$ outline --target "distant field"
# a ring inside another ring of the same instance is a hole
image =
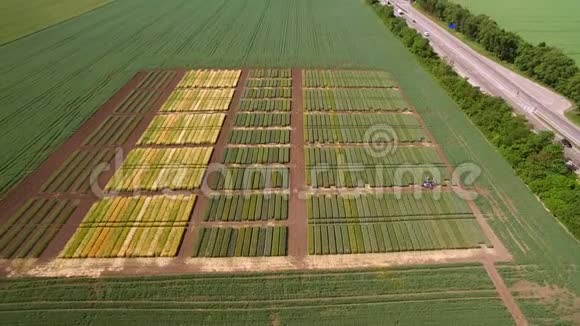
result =
[[[31,0],[27,1],[11,0],[3,0],[0,4],[0,45],[6,43],[48,27],[99,7],[112,1],[113,0]]]
[[[478,0],[451,0],[464,6],[476,13],[487,14],[507,30],[516,32],[530,42],[535,43],[544,41],[563,50],[568,55],[580,63],[580,44],[579,40],[580,22],[577,15],[580,10],[580,1],[574,0],[547,1],[539,0],[513,0],[509,1],[497,0],[482,1]]]

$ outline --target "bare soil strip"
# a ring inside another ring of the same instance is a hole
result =
[[[240,104],[240,100],[243,94],[245,82],[248,76],[248,69],[243,69],[235,89],[234,94],[229,106],[228,110],[223,112],[226,116],[223,123],[216,143],[213,145],[214,149],[208,165],[215,164],[219,164],[225,152],[228,142],[228,138],[233,127],[234,123]],[[189,225],[186,230],[178,252],[178,257],[184,258],[191,256],[198,227],[203,223],[203,215],[209,203],[208,197],[204,195],[200,195],[197,199],[191,216]],[[207,169],[201,185],[206,185],[208,175]]]
[[[475,249],[443,250],[360,254],[310,256],[296,257],[292,256],[280,257],[239,257],[217,258],[144,258],[56,259],[42,263],[28,259],[0,260],[0,275],[11,277],[65,277],[80,276],[93,277],[116,276],[151,275],[173,275],[197,273],[261,272],[300,270],[338,270],[372,268],[383,268],[427,264],[468,263],[481,262],[490,257],[495,257],[495,250],[490,248]]]
[[[483,264],[486,271],[493,283],[499,296],[508,310],[510,312],[516,323],[516,325],[529,325],[525,317],[502,278],[495,267],[494,262],[488,259],[484,259]]]
[[[289,203],[290,213],[288,219],[288,255],[298,259],[302,259],[308,255],[307,240],[308,225],[305,199],[302,195],[305,189],[305,170],[306,172],[304,157],[304,129],[303,119],[304,119],[302,91],[302,69],[292,69],[292,100],[291,123],[292,130],[290,137],[291,149],[290,158],[291,162],[290,169],[290,198]]]

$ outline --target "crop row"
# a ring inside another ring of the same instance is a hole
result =
[[[241,74],[241,70],[192,70],[187,72],[178,85],[179,88],[235,88]]]
[[[290,125],[290,113],[237,113],[235,121],[235,126],[242,127],[282,127]]]
[[[89,137],[85,140],[84,145],[87,146],[107,146],[122,145],[127,139],[142,119],[141,117],[135,116],[110,116],[97,128],[93,131]]]
[[[421,125],[415,116],[411,114],[379,114],[375,113],[367,114],[355,114],[338,113],[334,114],[305,114],[305,125],[307,128],[314,127],[320,127],[329,128],[327,127],[339,128],[352,126],[353,127],[391,127],[420,127]]]
[[[191,129],[172,129],[168,130],[148,129],[142,136],[138,142],[139,145],[184,145],[213,144],[216,142],[221,130],[220,126],[217,128],[195,129],[195,127]]]
[[[178,166],[204,166],[208,163],[214,147],[182,147],[180,148],[137,148],[130,151],[123,163],[122,167],[155,167]]]
[[[223,163],[228,164],[256,164],[279,163],[286,164],[284,163],[289,163],[290,149],[289,147],[230,147],[226,149]]]
[[[291,78],[291,70],[289,69],[253,69],[249,71],[249,78]]]
[[[123,257],[172,257],[176,256],[178,250],[185,230],[184,226],[172,227],[130,227],[79,227],[60,255],[61,258],[100,258]]]
[[[304,87],[326,88],[349,87],[392,87],[396,85],[392,76],[386,72],[382,71],[366,71],[332,70],[304,70],[302,79]]]
[[[305,160],[306,166],[314,166],[327,165],[331,166],[354,165],[371,165],[375,166],[382,165],[407,165],[431,163],[443,164],[443,160],[439,156],[434,147],[398,147],[386,152],[382,152],[371,147],[362,147],[311,147],[305,149]]]
[[[453,192],[442,192],[438,193],[428,192],[423,192],[419,194],[412,193],[349,194],[333,195],[312,195],[307,200],[307,214],[310,222],[338,221],[343,222],[361,222],[376,219],[390,221],[400,218],[428,219],[435,218],[449,218],[453,216],[462,217],[471,216],[472,212],[466,202]]]
[[[423,142],[428,138],[423,128],[417,127],[388,127],[384,126],[363,128],[348,127],[338,128],[334,127],[332,128],[319,126],[321,127],[310,127],[305,130],[305,138],[308,143],[323,143],[327,144],[346,143],[397,143]]]
[[[209,207],[206,211],[204,218],[205,221],[251,221],[286,220],[288,217],[288,195],[284,194],[269,193],[269,194],[231,195],[214,195],[210,196],[210,202]]]
[[[248,79],[246,82],[246,87],[251,88],[270,88],[287,87],[291,87],[292,85],[292,80],[290,79],[270,78],[268,79]]]
[[[157,71],[153,71],[147,72],[142,81],[138,84],[137,89],[152,89],[161,90],[167,87],[175,76],[176,72],[169,70],[161,70]]]
[[[114,111],[116,113],[142,113],[147,112],[153,109],[153,105],[157,100],[162,92],[160,91],[144,90],[140,89],[136,89],[131,92],[123,101],[118,104]]]
[[[234,93],[234,89],[176,89],[170,96],[160,109],[161,112],[177,112],[200,111],[227,111]]]
[[[247,227],[245,228],[201,228],[197,235],[197,239],[192,256],[201,257],[250,257],[273,256],[285,256],[287,245],[287,227]]]
[[[91,175],[98,167],[105,163],[111,162],[115,154],[113,149],[103,149],[99,150],[82,150],[74,153],[68,158],[58,170],[53,173],[49,179],[45,182],[41,188],[41,192],[54,193],[62,193],[66,192],[75,193],[88,193],[91,188],[91,182],[95,182],[98,180],[92,180]]]
[[[339,168],[307,168],[306,175],[306,182],[308,186],[325,188],[334,187],[358,188],[367,187],[391,187],[400,186],[421,185],[428,178],[434,179],[440,184],[445,183],[451,178],[446,168],[442,166],[420,166],[412,165],[396,167],[387,167],[379,166],[375,167],[365,166],[355,166]]]
[[[111,197],[106,197],[94,204],[81,222],[81,226],[88,227],[136,226],[170,226],[185,225],[188,221],[196,200],[196,195],[176,195],[172,196],[166,195],[158,196]]]
[[[292,102],[288,99],[272,99],[260,100],[257,99],[253,100],[242,100],[240,104],[240,111],[263,111],[267,112],[276,111],[290,111]]]
[[[248,167],[244,168],[232,167],[226,167],[220,170],[211,171],[208,176],[208,184],[210,189],[219,190],[250,190],[274,188],[288,188],[289,180],[289,172],[288,168],[276,168],[264,166],[265,167]]]
[[[290,141],[290,130],[239,130],[235,129],[231,131],[229,142],[231,144],[288,144]]]
[[[482,244],[488,244],[475,220],[438,220],[434,221],[410,221],[385,223],[309,225],[308,246],[310,254],[346,254],[430,250],[478,248]]]
[[[4,259],[11,258],[39,257],[49,243],[73,213],[78,205],[73,200],[35,199],[31,199],[4,223],[0,228],[0,258]]]
[[[304,108],[308,111],[401,111],[408,110],[409,106],[398,90],[390,89],[304,89]]]
[[[123,167],[118,170],[105,187],[105,191],[120,191],[122,192],[144,190],[155,191],[168,189],[173,190],[191,190],[200,186],[205,172],[205,167],[177,166],[170,166],[166,167]]]

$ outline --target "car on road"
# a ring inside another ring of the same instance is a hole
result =
[[[568,148],[572,148],[572,145],[570,141],[564,138],[560,141],[562,145]]]
[[[429,37],[430,35],[430,33],[426,31],[427,32],[425,32],[422,34],[426,37]]]

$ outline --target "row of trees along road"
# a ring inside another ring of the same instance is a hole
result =
[[[451,2],[447,0],[416,0],[417,4],[424,10],[432,15],[449,24],[454,23],[457,30],[472,40],[480,44],[488,51],[501,60],[514,65],[521,71],[530,77],[547,85],[574,101],[576,105],[580,105],[580,70],[574,60],[564,54],[561,50],[547,45],[543,42],[536,45],[530,44],[516,34],[500,28],[498,24],[486,15],[475,15],[460,5]],[[576,110],[580,110],[577,106]]]
[[[445,61],[441,60],[431,47],[428,41],[414,30],[408,27],[405,21],[394,16],[392,7],[380,6],[377,0],[367,0],[385,24],[403,43],[436,78],[463,111],[484,134],[488,140],[496,146],[504,157],[512,166],[518,175],[543,202],[546,206],[576,237],[580,239],[580,185],[577,181],[576,175],[567,169],[562,146],[554,142],[554,134],[546,131],[537,134],[532,132],[522,116],[512,116],[512,109],[503,99],[484,94],[470,84],[456,73]],[[474,35],[479,35],[483,32],[478,32]],[[508,57],[510,51],[506,51]],[[515,57],[520,58],[521,54]]]

